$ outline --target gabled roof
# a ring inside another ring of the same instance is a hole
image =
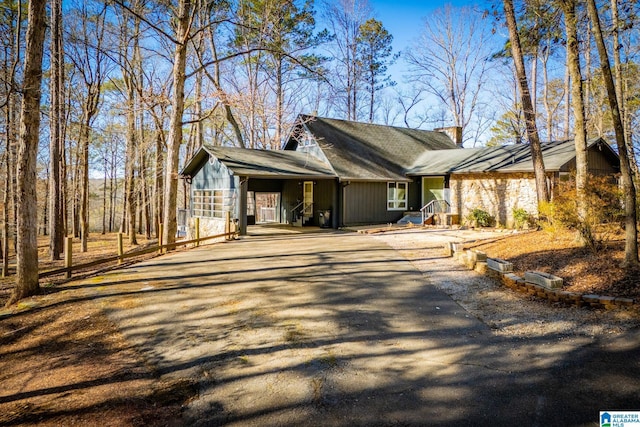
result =
[[[298,123],[285,146],[285,150],[296,150],[299,142],[297,138],[306,136],[304,132],[300,132],[300,127],[311,134],[338,176],[343,180],[371,180],[375,181],[406,180],[406,169],[415,163],[415,159],[433,150],[461,151],[446,134],[440,132],[396,127],[301,115]]]
[[[224,164],[235,176],[249,176],[256,178],[336,178],[330,166],[309,154],[293,151],[251,150],[233,147],[217,147],[205,144],[198,151],[187,163],[181,173],[182,176],[194,176],[211,155]]]
[[[515,144],[506,146],[465,149],[459,152],[437,151],[423,154],[407,172],[408,175],[441,175],[454,173],[507,172],[533,172],[533,164],[530,151],[530,146],[526,144]],[[569,140],[541,144],[546,171],[552,172],[565,171],[576,156],[574,141]],[[588,141],[588,147],[597,146],[611,157],[617,159],[617,155],[603,139],[599,138]]]
[[[447,135],[441,132],[410,129],[301,115],[282,151],[258,150],[227,147],[216,147],[204,144],[182,170],[182,176],[194,176],[211,156],[215,157],[234,174],[256,178],[325,179],[337,178],[341,180],[368,181],[409,181],[411,176],[490,172],[534,172],[529,145],[519,144],[506,146],[465,149],[459,149]],[[567,140],[542,144],[545,168],[549,172],[568,171],[575,158],[574,140]],[[597,146],[613,164],[619,161],[616,153],[602,138],[588,141],[588,147]],[[315,144],[309,144],[308,138],[312,138]]]

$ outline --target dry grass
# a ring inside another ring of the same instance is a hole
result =
[[[40,425],[44,426],[75,425],[132,426],[147,425],[180,425],[181,404],[197,393],[197,387],[187,381],[163,381],[147,365],[93,301],[74,301],[73,292],[48,292],[53,283],[42,283],[45,296],[23,300],[16,306],[18,310],[7,310],[8,315],[0,318],[0,425]],[[117,233],[106,235],[93,234],[89,246],[89,252],[80,253],[80,240],[74,239],[74,265],[117,255]],[[48,258],[48,239],[44,237],[39,240],[40,270],[62,267],[62,261],[51,262]],[[13,277],[1,281],[0,306],[8,296],[13,286]],[[139,238],[140,245],[134,246],[125,243],[125,252],[156,243]],[[123,299],[119,305],[138,304],[135,300]],[[99,283],[100,279],[87,279]]]
[[[45,426],[78,425],[128,426],[151,425],[177,425],[180,415],[180,407],[195,391],[193,384],[171,383],[160,380],[140,359],[135,349],[125,341],[114,325],[101,313],[99,307],[91,301],[70,304],[61,297],[56,303],[37,308],[0,320],[0,425],[32,425]]]
[[[624,256],[624,243],[619,234],[608,233],[606,239],[597,251],[581,246],[573,232],[561,230],[551,230],[512,235],[473,246],[483,251],[490,257],[502,258],[513,263],[516,274],[522,275],[526,271],[542,271],[564,278],[565,290],[587,294],[593,294],[640,299],[640,269],[625,270],[621,266]]]
[[[98,233],[92,233],[88,242],[88,251],[84,253],[81,250],[81,243],[79,238],[73,238],[73,264],[78,265],[118,255],[117,254],[117,241],[118,233],[108,233],[103,235]],[[52,261],[49,254],[49,236],[40,236],[38,240],[38,246],[39,272],[48,271],[64,267],[64,259]],[[10,247],[9,260],[9,276],[5,278],[0,278],[0,307],[4,305],[8,299],[12,290],[15,271],[15,255]],[[125,237],[123,244],[125,253],[145,248],[153,244],[157,244],[157,240],[153,239],[148,240],[142,236],[138,236],[138,245],[130,245]],[[41,282],[41,286],[46,287],[54,285],[59,282],[64,277],[60,276],[45,279]],[[84,271],[74,272],[74,275],[81,274],[86,274],[96,270],[105,268],[105,266],[98,266]],[[148,258],[154,255],[143,255]]]
[[[62,292],[22,302],[26,310],[0,319],[0,425],[102,425],[107,426],[180,425],[180,406],[197,394],[197,387],[189,381],[162,381],[151,369],[92,301],[74,302],[71,293]],[[493,256],[507,259],[513,262],[517,271],[534,270],[546,271],[564,277],[568,290],[617,296],[640,297],[640,273],[626,272],[619,267],[623,253],[623,241],[613,238],[597,253],[580,247],[571,233],[538,231],[524,234],[511,235],[475,246]],[[77,254],[77,262],[86,262],[96,258],[110,256],[115,253],[116,235],[108,235],[99,241],[92,241],[88,254]],[[299,325],[291,325],[284,332],[284,342],[294,343],[306,337]],[[335,356],[330,355],[309,361],[330,370],[337,365]],[[324,377],[313,377],[312,384],[315,399],[321,399],[324,385]],[[47,248],[44,238],[40,252],[43,257],[41,268],[53,268],[57,265],[44,260]],[[248,323],[269,321],[258,313],[254,313]],[[250,364],[249,356],[240,356],[239,363]],[[234,308],[239,301],[230,299],[225,305]]]

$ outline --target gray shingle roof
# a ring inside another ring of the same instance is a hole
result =
[[[499,172],[534,172],[529,145],[521,144],[498,147],[459,149],[445,133],[395,127],[300,115],[298,126],[313,135],[322,153],[319,158],[305,152],[306,147],[299,148],[295,136],[301,133],[293,132],[282,151],[254,150],[226,147],[203,146],[185,166],[182,175],[193,176],[210,156],[215,156],[235,174],[261,178],[339,178],[343,180],[382,181],[408,181],[410,176],[423,175],[442,175],[460,173]],[[550,173],[565,170],[575,157],[575,149],[573,140],[542,144],[545,167]],[[616,154],[603,139],[589,140],[588,147],[597,144],[615,158]]]
[[[336,178],[335,174],[329,165],[310,155],[304,153],[292,151],[251,150],[233,147],[217,147],[205,144],[187,164],[181,174],[186,175],[193,175],[201,166],[203,159],[208,158],[207,154],[214,156],[236,175],[241,176],[250,176],[256,178]]]
[[[407,172],[410,175],[442,175],[452,173],[509,172],[533,172],[533,164],[530,151],[530,146],[525,144],[459,150],[462,152],[436,151],[423,154]],[[573,139],[557,142],[543,143],[541,147],[546,171],[555,172],[563,170],[575,157],[575,147]],[[598,144],[604,144],[608,150],[613,151],[604,140],[598,138],[588,141],[588,147]]]
[[[312,134],[338,176],[344,180],[373,180],[377,181],[406,180],[407,167],[413,164],[417,158],[432,150],[460,151],[448,136],[441,132],[412,129],[308,116],[299,116],[303,125]],[[290,150],[296,149],[298,141],[291,137],[284,148]]]

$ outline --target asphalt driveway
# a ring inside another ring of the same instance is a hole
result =
[[[397,252],[368,235],[334,232],[248,237],[241,240],[175,253],[100,276],[95,281],[96,290],[114,283],[124,292],[101,299],[105,309],[127,338],[137,344],[145,360],[159,375],[191,379],[198,384],[199,394],[184,410],[184,425],[597,425],[599,409],[640,409],[640,368],[636,357],[640,348],[637,334],[618,337],[606,342],[542,338],[533,341],[501,338],[432,285],[439,275],[420,273]],[[435,263],[451,262],[425,243],[425,256]]]

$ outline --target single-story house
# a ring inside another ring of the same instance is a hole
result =
[[[180,175],[190,183],[191,217],[201,217],[200,223],[209,233],[220,232],[227,211],[239,222],[241,233],[245,233],[247,224],[274,222],[303,226],[312,225],[336,228],[351,225],[392,223],[434,204],[446,209],[453,217],[463,218],[476,207],[486,210],[501,224],[509,226],[512,222],[511,213],[514,208],[522,208],[531,213],[537,213],[537,204],[533,168],[528,145],[513,145],[500,147],[462,148],[460,128],[428,131],[300,115],[282,150],[274,151],[203,145],[186,164]],[[575,166],[575,148],[572,140],[544,143],[542,149],[550,189],[562,175],[568,175]],[[595,139],[588,142],[589,169],[593,174],[616,174],[619,170],[619,160],[615,151],[602,139]]]

